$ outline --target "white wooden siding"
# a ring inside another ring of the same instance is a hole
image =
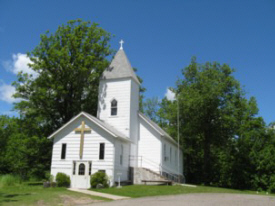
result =
[[[130,107],[131,81],[133,81],[129,79],[123,80],[107,80],[109,81],[104,80],[100,81],[99,90],[98,116],[98,118],[106,122],[124,134],[129,138],[130,124]],[[111,116],[111,100],[116,99],[118,103],[117,115],[115,116]]]
[[[144,167],[150,169],[154,171],[158,171],[160,170],[161,158],[161,144],[160,135],[153,129],[141,118],[139,118],[140,124],[140,135],[138,147],[139,148],[138,152],[138,156],[140,156],[139,163],[138,161],[139,166]],[[142,161],[141,159],[142,156]]]
[[[115,145],[115,170],[114,174],[115,178],[115,181],[118,181],[118,173],[122,173],[121,177],[120,178],[121,181],[125,181],[128,180],[129,161],[130,149],[130,145],[128,142],[124,142],[120,140],[116,140]],[[121,166],[120,162],[121,146],[122,144],[123,146],[123,163]]]
[[[54,139],[51,168],[51,174],[55,176],[59,172],[63,172],[68,175],[72,176],[72,169],[73,161],[79,161],[80,139],[81,134],[73,132],[75,128],[80,128],[82,121],[85,121],[85,126],[91,128],[93,132],[84,134],[84,139],[83,156],[82,161],[92,161],[92,174],[100,170],[106,170],[107,176],[113,176],[114,170],[114,137],[113,137],[105,131],[100,128],[84,116],[81,116],[70,124],[59,133],[58,133]],[[105,143],[105,153],[104,160],[99,160],[99,143]],[[61,148],[63,143],[67,143],[66,155],[66,159],[61,161]]]
[[[139,118],[140,124],[140,136],[139,140],[138,149],[139,163],[138,161],[139,166],[148,168],[152,170],[157,172],[161,170],[165,172],[174,174],[178,174],[178,150],[177,146],[165,137],[161,137],[150,125],[141,118]],[[182,152],[180,149],[180,172],[182,173],[183,164],[182,163]],[[170,161],[171,158],[170,153],[170,147],[172,150],[172,160]],[[164,145],[166,145],[166,155],[164,153]],[[164,160],[165,155],[168,159]],[[141,163],[141,156],[142,158],[142,166]],[[174,156],[176,151],[176,157]]]
[[[138,114],[139,108],[139,86],[135,81],[131,81],[131,91],[130,110],[130,138],[133,144],[131,146],[131,153],[129,153],[133,156],[137,156],[138,154],[138,148],[139,130],[139,118]],[[134,163],[135,165],[137,164],[135,163]]]
[[[164,137],[162,137],[162,165],[165,172],[166,169],[166,172],[176,174],[178,174],[178,150],[177,145],[174,144],[169,141]],[[180,149],[180,171],[182,175],[182,153]],[[168,159],[166,161],[164,158],[165,154],[164,153],[164,145],[166,145],[166,157],[168,157]],[[172,148],[172,162],[171,159],[170,152],[170,148]],[[175,150],[176,152],[176,158],[175,155]]]

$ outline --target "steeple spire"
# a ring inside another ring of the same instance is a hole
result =
[[[122,39],[120,42],[121,46],[119,50],[117,52],[109,67],[106,68],[103,73],[101,79],[116,79],[127,78],[129,77],[133,79],[136,83],[140,84],[140,83],[124,51],[122,45],[124,43]]]

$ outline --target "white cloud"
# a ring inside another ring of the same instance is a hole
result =
[[[173,101],[175,100],[175,93],[168,88],[167,89],[165,95],[168,100]]]
[[[30,63],[32,63],[30,59],[29,58],[26,54],[17,53],[12,55],[12,61],[7,61],[3,62],[3,67],[4,65],[5,69],[17,75],[19,73],[17,72],[23,71],[23,73],[33,74],[33,77],[37,77],[38,74],[34,71],[27,65]]]
[[[8,103],[12,103],[20,101],[19,99],[15,99],[13,96],[13,95],[15,92],[15,87],[11,86],[12,85],[3,84],[1,85],[0,86],[0,100],[3,101],[7,102]]]

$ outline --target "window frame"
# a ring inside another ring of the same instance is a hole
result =
[[[76,163],[77,162],[73,161],[73,175],[77,174],[76,173]]]
[[[175,166],[177,163],[177,149],[175,149]]]
[[[166,144],[164,142],[163,149],[163,158],[165,162],[166,160]]]
[[[170,163],[172,163],[172,147],[170,145]]]
[[[89,163],[89,169],[88,174],[91,175],[92,169],[92,162],[91,161],[87,162]]]
[[[65,160],[66,158],[67,144],[68,143],[62,143],[61,148],[61,160]]]
[[[111,116],[117,116],[118,110],[118,101],[116,99],[112,99],[111,104],[111,109],[110,113],[111,111]],[[115,105],[112,104],[115,103]]]
[[[124,148],[122,144],[121,143],[121,147],[120,160],[120,165],[123,165],[123,158]]]
[[[105,143],[99,143],[99,160],[104,160],[105,158]],[[103,148],[100,147],[103,146]],[[102,148],[103,150],[104,151],[101,150]]]
[[[84,163],[80,163],[78,166],[78,175],[81,176],[85,176],[85,175],[86,171],[85,173],[86,167]]]

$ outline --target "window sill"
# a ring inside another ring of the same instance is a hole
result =
[[[114,115],[115,116],[110,115],[109,118],[118,118],[120,116]]]

